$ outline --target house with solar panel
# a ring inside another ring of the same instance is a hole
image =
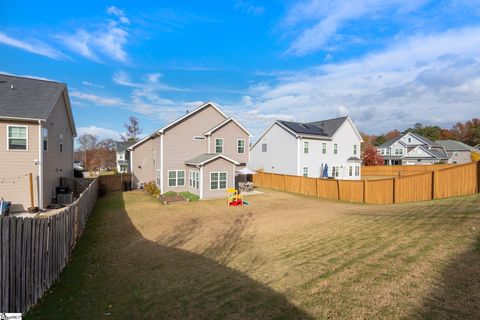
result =
[[[76,130],[68,92],[66,84],[57,82],[0,74],[0,198],[12,202],[12,211],[25,211],[31,207],[45,208],[55,200],[57,187],[59,186],[61,177],[73,177],[73,153]],[[33,184],[28,180],[31,173]]]
[[[337,118],[305,123],[277,120],[271,124],[252,146],[250,152],[249,168],[255,170],[263,170],[267,172],[318,178],[326,178],[359,180],[361,176],[361,169],[360,148],[363,140],[350,117],[341,117]]]
[[[383,157],[386,165],[426,165],[442,163],[446,163],[449,159],[447,152],[443,146],[422,136],[411,132],[406,133],[388,141],[378,147],[378,151]]]

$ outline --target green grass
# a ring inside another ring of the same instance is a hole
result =
[[[190,192],[180,192],[179,195],[183,197],[185,199],[189,201],[198,201],[200,199],[199,196],[194,194]]]
[[[480,319],[480,195],[427,202],[389,206],[376,206],[338,203],[269,190],[265,195],[249,197],[251,206],[228,208],[224,200],[181,203],[174,206],[162,206],[152,197],[143,192],[116,193],[100,199],[70,262],[62,273],[61,278],[39,304],[27,314],[26,319],[352,319]]]

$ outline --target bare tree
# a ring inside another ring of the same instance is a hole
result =
[[[78,140],[79,146],[80,144],[79,150],[84,151],[88,150],[92,150],[96,148],[98,143],[98,137],[94,135],[86,133],[84,133],[77,138]]]
[[[98,148],[109,150],[115,150],[116,148],[116,143],[113,139],[107,138],[98,142],[97,147]]]
[[[129,122],[125,123],[124,126],[127,130],[126,134],[125,135],[121,134],[121,139],[125,142],[135,142],[139,141],[139,136],[142,132],[142,130],[139,125],[139,122],[137,118],[133,116],[129,116]]]

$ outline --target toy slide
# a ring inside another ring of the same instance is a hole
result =
[[[251,204],[249,202],[244,200],[242,195],[240,195],[236,189],[232,188],[226,190],[228,195],[227,200],[227,205],[230,206],[240,206],[247,205]]]

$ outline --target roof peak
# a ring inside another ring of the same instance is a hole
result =
[[[14,75],[2,73],[0,73],[0,76],[13,78],[29,80],[38,81],[48,82],[53,83],[64,85],[66,86],[66,83],[54,80],[43,78],[38,78],[34,76],[29,76],[23,75],[25,76]]]

